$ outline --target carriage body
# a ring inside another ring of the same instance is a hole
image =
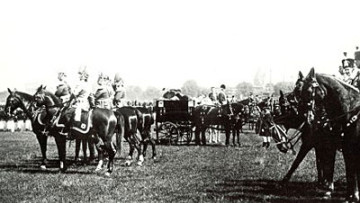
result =
[[[192,116],[195,105],[195,100],[157,100],[155,107],[155,128],[157,141],[160,142],[164,140],[172,144],[178,144],[182,142],[190,143],[192,139]]]

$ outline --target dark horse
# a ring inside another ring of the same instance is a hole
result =
[[[226,137],[225,144],[227,147],[230,143],[230,133],[234,126],[233,120],[237,117],[234,117],[238,115],[244,110],[244,105],[238,102],[236,103],[229,103],[225,105],[220,106],[202,105],[195,107],[193,114],[193,124],[195,127],[195,143],[198,145],[202,144],[206,145],[205,131],[212,125],[219,125],[224,127]],[[235,147],[236,145],[234,136],[233,143]],[[240,144],[239,137],[238,138],[238,144]],[[201,133],[201,138],[199,137]]]
[[[124,138],[128,141],[130,150],[127,159],[126,165],[131,165],[133,153],[135,148],[138,153],[138,165],[142,165],[144,158],[146,154],[147,147],[149,143],[152,145],[152,153],[153,151],[152,158],[155,159],[156,157],[156,152],[155,141],[151,137],[151,126],[154,122],[154,119],[152,113],[149,109],[142,107],[135,107],[127,106],[123,107],[117,108],[115,112],[123,115],[125,120],[125,131]]]
[[[113,162],[117,151],[121,151],[122,140],[124,131],[124,117],[120,114],[115,115],[112,110],[98,108],[92,109],[88,112],[83,112],[81,116],[81,122],[73,121],[74,109],[66,105],[63,109],[60,105],[59,107],[60,99],[53,94],[45,89],[44,87],[40,86],[35,94],[36,101],[38,105],[44,105],[48,113],[51,120],[46,122],[51,123],[51,132],[59,136],[63,136],[64,124],[67,129],[69,126],[69,133],[71,133],[71,137],[78,138],[82,138],[86,136],[94,141],[98,150],[99,156],[99,163],[97,167],[97,170],[101,169],[103,162],[104,151],[109,157],[109,162],[108,162],[106,175],[110,175],[113,170]],[[64,157],[59,157],[65,166],[66,144],[61,147],[63,148],[59,148],[59,153]],[[70,105],[74,98],[73,94],[69,103]]]
[[[328,134],[336,133],[336,128],[333,127],[330,133],[328,126],[319,126],[315,129],[310,127],[304,120],[304,105],[297,100],[293,92],[286,95],[281,93],[279,100],[282,111],[281,115],[275,118],[274,120],[276,124],[283,126],[286,131],[283,135],[287,147],[292,149],[300,137],[302,141],[299,152],[283,180],[285,182],[289,181],[292,175],[309,151],[313,148],[315,149],[317,170],[318,174],[318,180],[319,186],[323,187],[326,191],[325,195],[330,195],[330,193],[333,189],[333,166],[336,150],[336,142],[333,138],[337,136],[329,137]],[[291,128],[298,130],[299,137],[294,136],[293,138],[286,137],[287,130]],[[299,79],[297,83],[301,83],[303,81],[303,77],[301,73],[299,73]],[[293,145],[291,138],[292,139],[297,139]],[[281,132],[277,133],[281,135]]]
[[[54,135],[55,140],[58,148],[59,157],[63,157],[62,151],[59,149],[65,147],[65,143],[66,141],[64,136],[55,136],[56,134],[49,133],[45,126],[45,116],[46,118],[48,113],[46,109],[41,107],[36,109],[33,96],[29,94],[21,92],[13,91],[12,92],[9,88],[8,91],[11,94],[7,98],[5,108],[8,114],[11,114],[18,108],[22,109],[26,113],[27,117],[31,119],[33,132],[34,132],[39,143],[42,155],[41,168],[46,170],[47,158],[46,154],[47,148],[47,143],[48,135]],[[60,165],[60,169],[64,171],[64,167]]]
[[[307,115],[305,120],[310,126],[310,136],[321,136],[319,135],[314,135],[317,130],[326,126],[327,132],[323,136],[330,140],[326,143],[321,143],[320,146],[324,146],[322,157],[329,159],[325,162],[328,164],[329,174],[333,172],[334,160],[335,154],[334,149],[342,138],[342,150],[345,162],[347,183],[347,200],[352,201],[359,201],[360,169],[360,139],[359,135],[360,123],[358,119],[359,114],[360,97],[359,90],[339,80],[332,76],[323,74],[315,74],[313,67],[306,78],[298,84],[294,91],[296,94],[306,106]],[[330,147],[330,151],[325,149]]]

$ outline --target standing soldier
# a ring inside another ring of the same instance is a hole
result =
[[[115,92],[113,103],[115,107],[119,107],[117,108],[124,106],[124,101],[123,101],[125,98],[125,91],[124,82],[122,78],[120,77],[119,73],[115,73],[117,74],[115,75],[113,85],[112,85]]]
[[[79,74],[79,81],[77,85],[75,87],[73,91],[73,93],[75,97],[75,103],[74,105],[75,109],[75,113],[74,120],[76,121],[80,121],[81,117],[81,111],[84,110],[89,110],[89,105],[88,98],[90,94],[91,90],[91,88],[88,82],[89,75],[86,69],[86,67],[82,68],[80,67],[78,74]]]
[[[97,83],[98,83],[98,87],[94,95],[93,95],[95,102],[95,107],[100,108],[112,109],[112,104],[111,97],[113,96],[113,92],[110,86],[109,85],[109,77],[101,73],[99,76]]]
[[[67,81],[67,76],[64,72],[60,72],[59,71],[58,76],[59,83],[56,88],[55,96],[59,97],[61,99],[62,103],[68,102],[70,98],[71,89]]]

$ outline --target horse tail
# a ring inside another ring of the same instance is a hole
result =
[[[125,132],[125,121],[124,116],[120,113],[116,111],[115,113],[114,111],[117,120],[116,129],[116,143],[117,149],[121,154],[122,145]]]

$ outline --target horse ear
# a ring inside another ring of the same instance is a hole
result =
[[[45,90],[47,86],[45,86],[44,85],[43,90]]]
[[[315,71],[314,67],[312,67],[308,75],[309,78],[314,79],[315,77]]]
[[[300,71],[299,70],[299,75],[298,79],[301,80],[305,79],[304,78],[304,76],[302,72]]]
[[[280,92],[280,97],[284,97],[283,91],[281,89]]]
[[[12,92],[8,87],[7,89],[10,94],[12,94]]]

